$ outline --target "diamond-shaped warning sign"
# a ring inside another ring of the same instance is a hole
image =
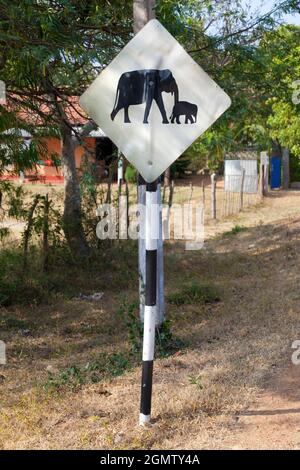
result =
[[[157,20],[152,20],[134,37],[96,79],[81,97],[80,103],[83,108],[135,167],[147,182],[152,182],[166,170],[192,143],[195,139],[205,132],[230,105],[230,98],[203,70]]]

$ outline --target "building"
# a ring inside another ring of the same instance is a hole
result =
[[[62,154],[62,145],[61,138],[50,136],[41,138],[41,149],[40,158],[37,165],[23,174],[16,174],[15,168],[11,165],[6,168],[0,179],[9,180],[22,180],[22,182],[63,183],[64,179],[60,163],[60,158]],[[78,172],[78,176],[82,175],[87,159],[92,166],[96,176],[102,178],[106,176],[108,171],[108,167],[114,155],[116,155],[116,148],[110,139],[106,137],[102,130],[98,128],[99,129],[91,131],[89,135],[83,138],[84,145],[89,149],[89,156],[83,145],[78,144],[75,148],[75,162]],[[89,120],[83,116],[77,97],[73,97],[67,111],[68,119],[74,129],[78,133]],[[19,114],[20,118],[37,126],[41,126],[41,119],[33,113],[23,109]],[[29,146],[32,137],[27,131],[18,129],[18,133],[24,142],[24,146]],[[5,134],[15,133],[15,129],[8,129]],[[43,105],[43,113],[47,105]],[[90,156],[94,154],[94,158]]]

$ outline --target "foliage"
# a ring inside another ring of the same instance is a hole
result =
[[[91,253],[84,235],[82,224],[80,195],[76,178],[74,164],[74,138],[89,152],[89,151],[76,126],[86,118],[78,108],[76,97],[80,96],[103,67],[116,55],[129,39],[131,31],[128,20],[131,9],[129,3],[116,0],[112,3],[108,0],[97,0],[78,2],[74,0],[64,0],[60,2],[28,0],[21,3],[15,0],[8,2],[0,0],[0,67],[1,79],[6,83],[7,107],[0,106],[0,120],[2,125],[5,121],[4,116],[8,109],[15,119],[25,121],[30,134],[36,137],[39,128],[47,134],[47,128],[54,128],[62,138],[63,145],[62,160],[63,166],[68,167],[64,174],[69,187],[65,192],[63,226],[69,246],[75,256],[87,259]],[[37,157],[36,147],[32,143],[25,152],[26,162],[32,165],[36,163]],[[16,127],[5,124],[7,130]],[[12,162],[17,163],[17,159],[13,157]]]
[[[132,184],[136,183],[137,179],[137,170],[131,165],[127,165],[125,173],[125,179],[127,183],[132,183]]]
[[[184,154],[174,162],[171,166],[171,174],[173,178],[176,178],[184,176],[186,171],[188,170],[190,163],[190,159]]]
[[[70,111],[74,111],[71,97],[80,95],[87,87],[98,72],[110,62],[132,36],[132,11],[131,2],[99,0],[77,2],[73,0],[38,2],[31,0],[21,3],[15,0],[8,2],[0,0],[1,23],[0,32],[0,67],[1,79],[5,81],[10,111],[0,105],[0,129],[24,129],[33,136],[31,148],[23,152],[16,148],[9,159],[15,162],[19,168],[36,163],[38,142],[41,133],[56,132],[62,120],[69,120]],[[237,0],[187,0],[180,2],[173,0],[157,0],[156,13],[158,18],[204,68],[229,94],[233,100],[232,109],[213,128],[214,140],[223,141],[222,135],[229,130],[228,121],[233,123],[235,135],[248,124],[257,113],[261,85],[264,77],[264,54],[257,53],[257,41],[267,32],[272,33],[283,13],[295,11],[299,7],[296,0],[284,0],[265,14],[260,14]],[[25,118],[21,119],[20,109],[38,116],[40,128]],[[2,163],[8,163],[5,156],[2,151],[1,157]],[[247,137],[243,132],[238,140]],[[211,158],[220,158],[217,154]]]
[[[166,1],[161,0],[157,8],[158,15],[172,32],[193,56],[196,61],[204,68],[231,97],[232,104],[229,110],[199,139],[184,154],[190,161],[190,167],[195,170],[207,167],[212,171],[218,171],[227,152],[243,149],[254,143],[257,150],[268,150],[275,135],[271,133],[271,126],[268,117],[272,111],[270,99],[274,97],[274,90],[280,90],[286,77],[299,74],[296,67],[299,62],[299,53],[297,49],[297,36],[293,45],[283,37],[278,39],[276,45],[270,48],[270,44],[283,27],[278,29],[282,13],[299,11],[299,3],[295,1],[283,1],[274,6],[267,14],[261,15],[249,5],[243,5],[238,1],[200,1],[192,0],[178,3],[174,0]],[[295,60],[290,70],[284,62],[280,68],[276,63],[277,50],[281,50],[283,59],[286,51],[292,48]],[[294,146],[299,139],[294,135],[293,139]]]
[[[300,106],[292,103],[288,103],[284,101],[277,100],[273,100],[272,113],[267,120],[271,128],[271,136],[278,141],[281,145],[290,149],[291,153],[300,158]]]
[[[200,283],[194,280],[184,285],[181,289],[174,293],[167,295],[167,302],[178,306],[187,304],[198,303],[212,303],[220,301],[220,293],[216,286],[208,283]]]
[[[300,157],[298,157],[293,154],[291,154],[290,157],[290,181],[293,182],[299,182],[300,180]]]
[[[271,111],[267,121],[272,139],[278,142],[281,146],[288,147],[296,157],[300,157],[300,108],[299,91],[300,63],[299,59],[300,55],[300,26],[290,26],[281,27],[271,35],[267,35],[262,42],[261,48],[269,58],[269,70],[266,78],[273,82],[272,95],[268,101]]]

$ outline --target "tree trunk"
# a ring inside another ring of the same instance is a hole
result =
[[[67,125],[66,123],[62,123],[60,128],[62,139],[62,166],[64,178],[65,197],[64,202],[63,225],[64,232],[70,249],[73,255],[78,258],[83,259],[87,258],[90,254],[90,250],[86,240],[82,224],[81,199],[80,194],[80,190],[78,182],[75,161],[75,147],[71,129]]]

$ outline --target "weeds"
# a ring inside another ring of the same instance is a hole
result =
[[[84,366],[79,366],[73,365],[67,368],[61,370],[57,373],[48,372],[48,378],[43,387],[45,390],[50,392],[55,391],[59,391],[63,389],[67,389],[73,391],[80,389],[84,384],[93,383],[97,383],[105,378],[118,376],[122,374],[127,370],[131,368],[131,364],[129,359],[126,355],[121,353],[108,354],[102,353],[97,360],[89,362]]]
[[[167,302],[178,306],[187,304],[202,303],[212,303],[220,301],[220,293],[216,286],[212,285],[208,283],[200,283],[196,281],[193,281],[187,284],[186,284],[178,291],[167,296]]]
[[[139,318],[138,314],[138,310],[139,304],[136,302],[128,304],[124,302],[119,309],[118,313],[124,321],[128,334],[128,338],[130,346],[131,353],[135,354],[141,351],[143,332],[143,326]]]
[[[23,256],[21,248],[19,248],[1,250],[0,255],[0,306],[9,306],[13,304],[38,304],[42,302],[47,302],[52,295],[52,292],[49,292],[49,284],[48,277],[43,274],[36,268],[39,261],[38,251],[32,247],[30,252],[31,258],[31,269],[27,268],[26,277],[23,271]]]
[[[24,329],[28,329],[30,326],[28,322],[24,321],[12,316],[7,316],[9,317],[4,317],[0,320],[0,324],[2,328],[7,329],[13,328]]]
[[[223,233],[223,237],[229,237],[227,236],[237,235],[237,234],[246,230],[247,230],[247,228],[242,226],[236,225],[229,231],[227,231]]]
[[[122,317],[128,332],[128,338],[130,346],[130,351],[134,358],[139,360],[142,349],[143,335],[143,325],[140,321],[138,311],[139,304],[137,302],[129,304],[125,302],[121,306],[118,313]],[[161,325],[157,326],[155,336],[155,353],[156,357],[166,357],[178,350],[186,346],[186,345],[181,339],[173,337],[171,326],[171,321],[167,320]]]
[[[189,382],[191,385],[195,385],[197,389],[202,390],[203,388],[202,380],[203,378],[200,374],[196,376],[192,375],[190,375],[188,376]]]

